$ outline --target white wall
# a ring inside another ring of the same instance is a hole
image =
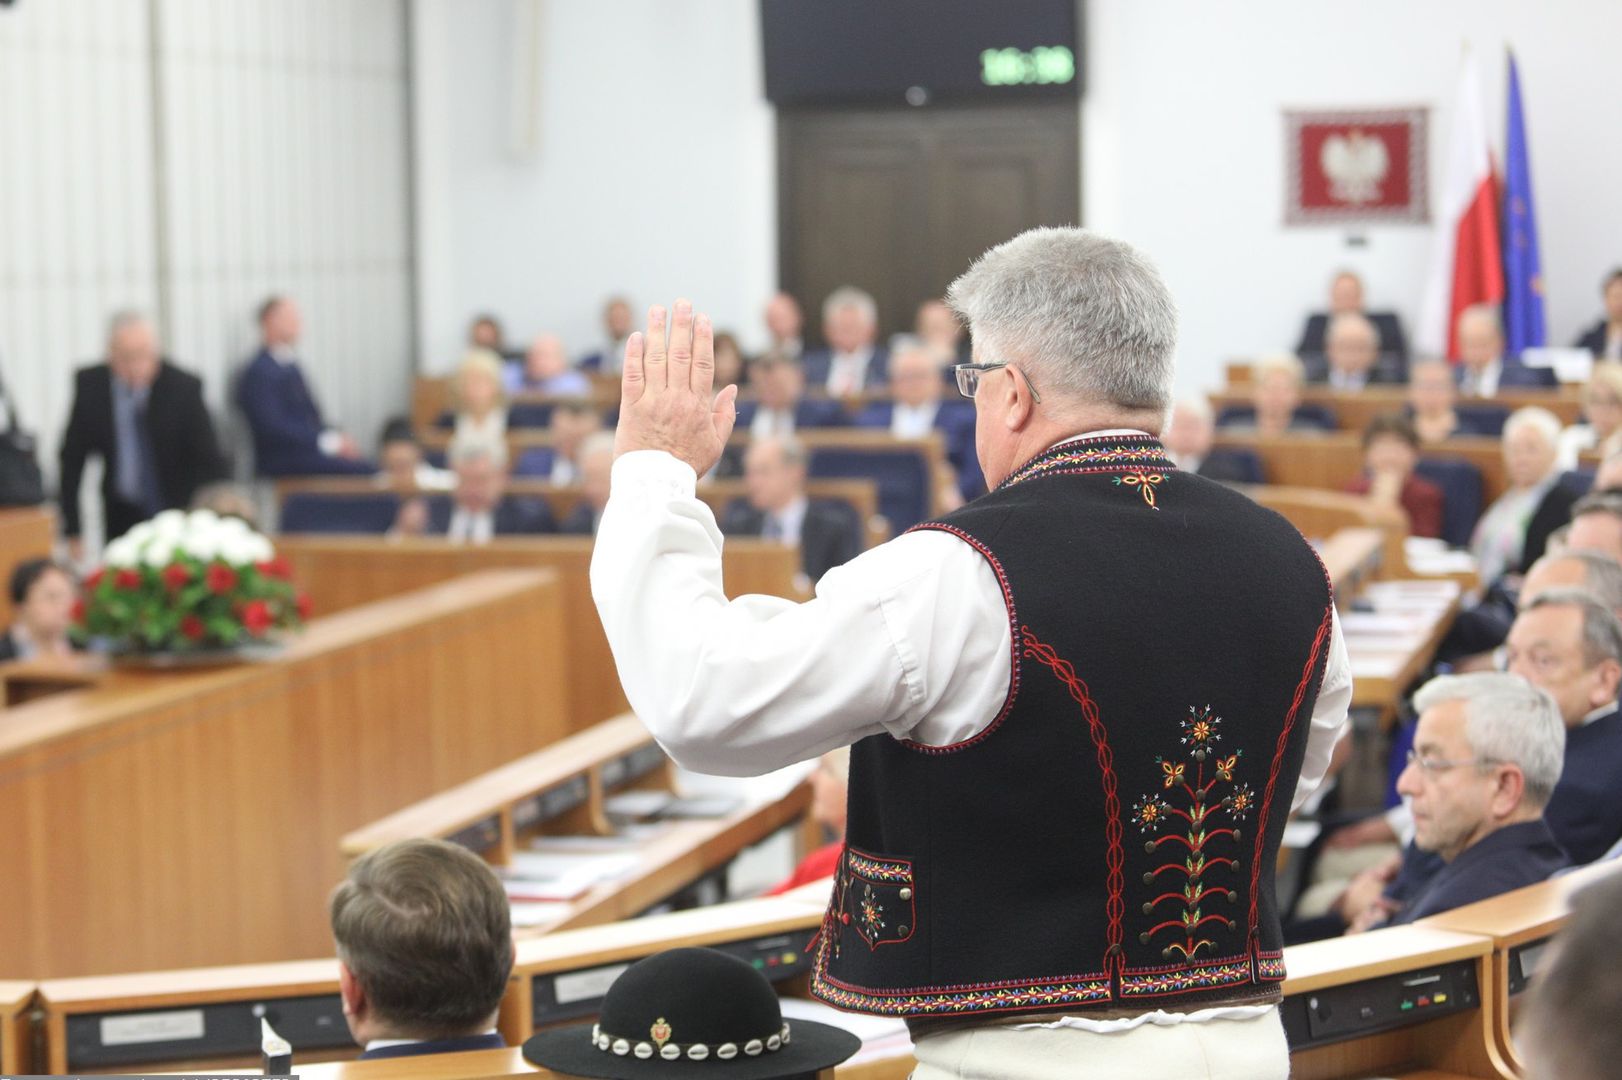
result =
[[[1084,221],[1144,247],[1160,260],[1184,314],[1180,377],[1184,389],[1217,384],[1224,358],[1292,346],[1304,313],[1321,304],[1330,271],[1344,264],[1365,271],[1374,303],[1415,320],[1432,236],[1428,225],[1363,229],[1369,246],[1349,249],[1342,228],[1282,228],[1283,108],[1430,105],[1432,189],[1438,187],[1462,43],[1468,35],[1478,50],[1494,130],[1502,140],[1503,45],[1514,43],[1522,66],[1553,337],[1563,343],[1597,313],[1598,276],[1622,256],[1622,202],[1605,185],[1622,171],[1622,98],[1610,90],[1622,5],[1603,0],[1368,0],[1356,5],[1280,0],[1211,5],[1207,0],[1087,0],[1087,90],[1082,119]],[[757,342],[759,305],[776,280],[775,151],[771,111],[760,96],[756,0],[713,0],[675,5],[657,0],[543,1],[540,153],[532,163],[506,157],[513,36],[517,0],[414,0],[421,253],[421,331],[429,364],[444,369],[456,357],[467,318],[477,307],[496,309],[518,338],[553,327],[577,350],[592,345],[598,302],[610,290],[626,289],[643,305],[685,290]],[[673,164],[691,148],[697,161]]]
[[[405,407],[412,364],[410,224],[404,0],[24,0],[0,13],[0,361],[27,425],[41,435],[41,462],[51,469],[71,397],[71,368],[101,355],[106,317],[117,308],[140,307],[157,317],[167,353],[202,377],[216,409],[224,403],[228,379],[254,340],[251,307],[272,289],[290,291],[306,306],[306,362],[326,409],[370,443],[384,415]]]
[[[1622,145],[1606,134],[1622,128],[1622,99],[1612,89],[1616,42],[1622,39],[1622,5],[1592,0],[1366,0],[1354,6],[1279,0],[1214,5],[1196,0],[1094,0],[1089,6],[1089,97],[1084,108],[1084,219],[1146,248],[1161,264],[1182,309],[1181,383],[1187,389],[1220,384],[1223,359],[1293,345],[1304,313],[1321,305],[1331,269],[1343,265],[1364,271],[1374,307],[1398,309],[1411,329],[1418,314],[1433,230],[1425,225],[1366,228],[1367,248],[1348,248],[1346,228],[1283,228],[1283,108],[1431,105],[1431,193],[1440,187],[1463,40],[1474,44],[1501,163],[1506,42],[1516,49],[1525,100],[1552,342],[1563,345],[1598,314],[1599,278],[1622,259],[1622,204],[1611,179],[1622,173]]]
[[[751,342],[760,339],[759,311],[776,282],[774,125],[771,110],[762,98],[756,0],[542,2],[540,9],[539,148],[531,161],[515,158],[508,149],[519,0],[413,0],[415,143],[418,168],[419,324],[426,367],[445,371],[459,359],[467,321],[476,310],[494,310],[518,343],[544,330],[560,333],[573,353],[592,350],[601,334],[598,311],[605,296],[623,290],[640,309],[685,292],[711,314],[719,328],[738,328]]]

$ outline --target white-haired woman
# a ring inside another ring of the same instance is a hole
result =
[[[488,349],[474,347],[465,354],[453,380],[453,399],[456,410],[452,448],[479,446],[500,449],[504,455],[507,420],[507,412],[500,355]]]
[[[1602,459],[1622,448],[1622,362],[1602,362],[1594,365],[1584,392],[1584,423],[1572,425],[1562,433],[1560,441],[1560,458],[1562,469],[1578,468],[1579,455],[1584,452],[1596,452]]]
[[[1477,525],[1470,546],[1479,563],[1482,582],[1493,582],[1506,573],[1519,572],[1543,555],[1550,534],[1568,521],[1575,494],[1560,485],[1559,448],[1561,426],[1557,417],[1544,408],[1528,407],[1515,411],[1505,423],[1502,443],[1508,489],[1490,506]]]

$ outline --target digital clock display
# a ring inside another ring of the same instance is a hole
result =
[[[982,82],[988,86],[1059,85],[1072,82],[1076,74],[1075,55],[1069,47],[1053,46],[1022,50],[1014,48],[988,49],[980,53]]]

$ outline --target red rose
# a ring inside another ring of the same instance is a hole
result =
[[[284,557],[276,557],[269,560],[256,564],[256,569],[263,575],[267,577],[285,580],[291,578],[291,565]]]
[[[86,610],[86,605],[84,599],[75,599],[72,607],[71,618],[74,623],[81,626],[85,624]]]
[[[206,628],[202,620],[194,615],[187,615],[181,620],[179,629],[181,634],[188,639],[195,642],[203,638],[206,632]]]
[[[88,590],[94,590],[101,582],[104,578],[105,572],[103,568],[98,568],[89,574],[85,580],[85,588]]]
[[[244,627],[254,636],[261,636],[271,625],[273,620],[269,606],[264,600],[255,600],[243,606],[241,613],[241,619]]]
[[[119,569],[116,574],[114,581],[115,587],[121,590],[135,590],[141,585],[141,576],[138,570],[131,569]]]
[[[238,575],[232,568],[221,563],[214,563],[208,567],[205,580],[210,591],[217,595],[229,592],[236,587],[238,580]]]
[[[162,573],[162,578],[166,586],[173,591],[177,591],[190,582],[192,576],[190,568],[183,563],[175,562],[166,567]]]
[[[310,617],[313,609],[313,605],[311,599],[307,593],[300,592],[296,598],[296,607],[300,619],[307,621]]]

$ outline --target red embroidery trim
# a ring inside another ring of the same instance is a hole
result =
[[[1002,592],[1010,623],[1010,686],[1002,709],[988,726],[969,738],[956,743],[940,746],[929,745],[910,740],[901,740],[901,745],[917,752],[929,754],[951,753],[967,749],[989,737],[1004,721],[1010,713],[1018,694],[1020,682],[1021,631],[1009,582],[1002,564],[985,544],[970,534],[956,527],[942,523],[930,522],[915,526],[906,531],[936,530],[948,533],[970,545],[985,558],[993,570]]]
[[[1124,960],[1121,944],[1124,909],[1124,885],[1121,817],[1117,781],[1113,769],[1113,754],[1107,739],[1107,733],[1086,683],[1077,676],[1073,665],[1059,657],[1053,648],[1037,640],[1025,626],[1020,629],[1025,639],[1025,656],[1044,664],[1065,684],[1087,721],[1096,752],[1106,804],[1105,834],[1108,845],[1106,882],[1109,895],[1106,907],[1108,919],[1108,945],[1104,962],[1107,970],[1113,965],[1118,972]]]
[[[1248,923],[1249,932],[1253,937],[1258,926],[1259,880],[1270,812],[1274,798],[1276,785],[1291,734],[1311,678],[1331,634],[1334,607],[1331,600],[1323,616],[1278,739],[1257,819],[1255,845],[1252,863],[1251,890]]]

